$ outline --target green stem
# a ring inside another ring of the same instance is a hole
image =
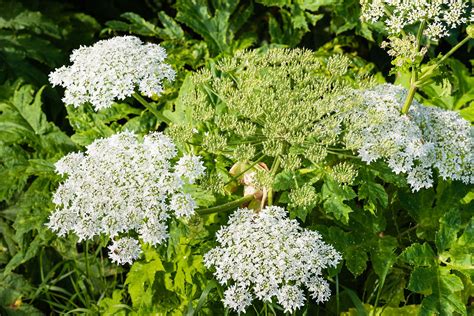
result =
[[[423,33],[424,28],[426,23],[426,21],[422,21],[418,29],[417,36],[416,35],[417,47],[417,51],[419,52],[421,48],[421,41]]]
[[[240,206],[244,203],[251,201],[255,197],[252,195],[247,195],[243,197],[238,199],[224,204],[209,208],[195,210],[197,211],[195,212],[201,215],[205,215],[229,210],[234,209]]]
[[[157,119],[168,124],[170,123],[170,120],[165,117],[149,103],[140,95],[138,93],[134,92],[132,95],[135,99],[147,109],[154,114]]]
[[[357,156],[356,156],[348,154],[341,152],[336,152],[332,150],[329,150],[328,148],[327,152],[329,153],[343,157],[345,157],[355,159],[361,159]]]
[[[418,87],[416,84],[418,77],[418,68],[415,63],[412,66],[412,71],[410,83],[410,86],[407,97],[402,107],[401,112],[403,114],[407,114],[415,95],[416,91]],[[425,21],[422,21],[418,29],[417,35],[416,38],[417,52],[419,52],[421,48],[421,43]]]
[[[411,76],[410,85],[409,91],[406,99],[402,107],[401,112],[403,114],[407,114],[415,95],[417,88],[418,88],[416,84],[418,76],[418,68],[416,64],[413,64],[411,68],[412,72]],[[417,52],[419,52],[421,48],[421,43],[423,32],[423,30],[425,26],[425,21],[422,21],[418,29],[418,31],[416,37]]]
[[[413,225],[415,226],[409,228],[403,232],[402,232],[398,234],[398,238],[400,238],[405,235],[408,234],[414,230],[415,230],[419,227],[418,223],[417,225]]]
[[[407,114],[411,104],[414,98],[417,88],[418,88],[416,84],[415,85],[416,77],[417,76],[413,77],[412,75],[412,78],[410,86],[407,97],[405,101],[401,110],[402,115],[403,114]]]
[[[275,176],[279,168],[280,164],[280,158],[278,155],[273,162],[272,166],[271,167],[271,175],[274,176]],[[269,206],[273,205],[273,192],[272,188],[269,188],[267,198],[267,203]]]
[[[257,165],[265,156],[266,155],[262,155],[248,167],[241,172],[236,175],[231,177],[231,178],[232,179],[225,183],[225,185],[227,185],[235,181],[241,176],[248,171]]]
[[[86,274],[87,278],[90,278],[90,273],[89,260],[88,256],[89,248],[89,242],[90,241],[86,240],[85,253],[85,258]]]
[[[471,39],[468,35],[465,38],[456,45],[434,64],[432,65],[423,72],[421,73],[417,82],[417,84],[419,87],[424,85],[429,79],[434,71],[435,70],[447,60],[450,56]]]
[[[470,36],[466,36],[463,40],[456,45],[441,58],[436,64],[439,65],[441,64],[448,58],[457,50],[471,39],[471,37]]]

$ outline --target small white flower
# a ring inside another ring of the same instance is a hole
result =
[[[460,180],[467,184],[474,183],[473,167],[474,163],[474,131],[469,122],[460,117],[458,113],[434,107],[426,107],[414,100],[407,115],[400,114],[400,110],[406,97],[406,90],[399,86],[384,84],[368,90],[356,91],[354,97],[362,99],[360,105],[345,113],[347,130],[344,141],[347,148],[358,152],[360,158],[368,164],[378,159],[385,161],[395,174],[403,173],[407,174],[407,180],[413,191],[431,187],[433,182],[433,171],[436,170],[441,178],[445,179]]]
[[[184,156],[180,158],[175,167],[175,173],[179,176],[187,179],[190,184],[192,184],[203,175],[206,168],[204,167],[202,162],[199,156],[188,155],[184,155]]]
[[[232,309],[239,313],[245,312],[246,308],[251,305],[252,297],[249,291],[245,287],[241,287],[236,285],[231,285],[233,286],[228,287],[224,293],[224,297],[223,301],[224,305],[231,309]]]
[[[402,0],[360,0],[362,11],[361,20],[373,23],[380,21],[384,22],[388,32],[392,35],[399,34],[407,27],[414,24],[424,23],[426,27],[424,33],[427,38],[437,41],[441,38],[448,36],[450,30],[468,22],[469,7],[468,1],[462,0],[414,0],[410,1]]]
[[[176,73],[169,65],[164,63],[166,56],[165,50],[158,45],[149,43],[143,44],[139,38],[131,36],[123,36],[100,41],[89,47],[82,46],[78,49],[74,50],[70,58],[72,65],[57,69],[49,75],[49,79],[53,86],[59,85],[66,89],[63,102],[68,105],[72,104],[77,107],[85,103],[91,103],[97,111],[104,108],[110,107],[115,100],[122,100],[132,95],[136,88],[143,94],[149,97],[161,94],[163,90],[162,83],[164,79],[173,81]]]
[[[126,264],[124,263],[132,264],[135,259],[138,258],[141,253],[141,249],[138,241],[134,238],[124,237],[113,241],[112,245],[108,246],[109,252],[109,257],[112,261],[118,264]]]
[[[179,193],[173,195],[170,202],[170,209],[174,211],[176,216],[179,217],[188,217],[194,214],[194,209],[196,208],[196,204],[190,194],[185,194]]]
[[[298,309],[304,305],[305,298],[303,290],[299,287],[295,285],[286,285],[282,286],[277,295],[278,302],[283,306],[285,312],[292,312]]]
[[[254,297],[263,301],[271,301],[274,297],[284,307],[285,311],[292,312],[303,306],[305,300],[303,286],[309,289],[313,296],[320,302],[328,299],[329,287],[326,282],[316,284],[325,268],[336,266],[341,259],[340,254],[331,246],[324,243],[318,232],[302,229],[296,220],[290,220],[284,208],[273,206],[268,206],[258,213],[248,209],[239,209],[230,217],[228,226],[221,228],[217,234],[217,240],[220,245],[204,255],[204,262],[206,266],[215,268],[214,275],[221,284],[233,284],[227,289],[224,301],[225,306],[239,312],[244,312],[246,308]]]

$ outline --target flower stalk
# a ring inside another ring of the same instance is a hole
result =
[[[201,209],[197,209],[196,212],[197,213],[201,215],[206,215],[221,212],[227,211],[235,209],[245,203],[250,201],[255,198],[254,195],[246,195],[246,196],[230,202],[216,206],[208,208]]]
[[[423,71],[419,75],[417,69],[413,65],[413,70],[407,97],[401,110],[401,114],[407,114],[411,104],[414,98],[417,89],[423,86],[428,83],[435,70],[439,67],[455,52],[472,38],[468,34],[465,38],[453,47],[434,64],[430,66]]]
[[[152,113],[154,114],[157,119],[168,124],[170,123],[170,120],[164,116],[156,109],[149,103],[139,94],[135,92],[132,95],[136,100]]]

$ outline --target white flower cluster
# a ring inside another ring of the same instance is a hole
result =
[[[88,146],[85,153],[71,153],[59,160],[55,165],[58,173],[67,177],[54,194],[53,201],[57,206],[55,211],[51,214],[48,226],[62,236],[70,232],[76,233],[80,240],[93,238],[98,235],[105,235],[117,240],[110,246],[110,258],[120,264],[129,263],[139,255],[141,250],[137,239],[122,236],[128,233],[135,235],[145,243],[153,245],[160,244],[168,237],[166,220],[173,214],[180,217],[193,215],[196,204],[190,195],[184,192],[184,185],[204,174],[204,168],[199,157],[183,156],[174,167],[171,161],[177,154],[175,146],[168,137],[158,132],[147,134],[141,143],[135,134],[128,132],[122,132],[107,138],[97,140]]]
[[[387,53],[394,58],[394,65],[401,67],[405,64],[410,65],[417,62],[417,60],[422,60],[428,50],[427,47],[422,47],[418,50],[419,43],[416,38],[413,34],[409,34],[404,37],[399,38],[397,37],[392,37],[387,41],[381,42],[381,48],[387,49]]]
[[[464,0],[367,0],[361,0],[362,12],[362,20],[374,23],[382,21],[390,34],[400,34],[405,27],[419,23],[425,23],[424,35],[433,40],[438,40],[449,35],[450,30],[466,23],[471,19],[467,18],[469,6],[469,2]]]
[[[458,113],[434,107],[426,107],[414,100],[407,115],[400,114],[400,110],[406,97],[407,91],[402,87],[389,84],[383,84],[369,90],[355,92],[357,97],[362,98],[361,105],[352,109],[348,116],[347,131],[345,138],[346,145],[349,149],[357,150],[361,159],[367,163],[380,159],[386,161],[388,165],[396,174],[407,173],[407,180],[413,191],[431,187],[433,182],[433,168],[437,169],[438,175],[444,179],[459,180],[467,184],[474,183],[474,131],[469,122],[460,117]]]
[[[96,110],[110,107],[115,100],[121,100],[132,95],[137,86],[141,93],[149,97],[162,94],[162,82],[165,78],[171,81],[175,78],[175,71],[168,65],[163,62],[167,56],[164,48],[152,43],[143,44],[139,38],[131,36],[123,36],[100,41],[89,47],[84,47],[74,50],[70,58],[72,65],[68,67],[64,66],[49,74],[49,79],[53,86],[59,85],[66,88],[63,100],[64,104],[71,104],[77,107],[88,102],[92,104]]]
[[[287,312],[292,312],[304,305],[305,297],[303,286],[307,288],[311,295],[318,303],[328,300],[330,293],[329,285],[321,276],[322,270],[328,267],[335,267],[341,259],[340,254],[331,246],[323,242],[318,232],[302,229],[296,220],[288,219],[285,209],[275,206],[268,206],[258,213],[253,210],[246,209],[239,209],[230,217],[228,226],[221,228],[217,234],[217,241],[221,244],[204,255],[204,262],[207,267],[215,267],[215,276],[222,285],[232,283],[225,292],[224,302],[225,306],[239,312],[244,312],[255,297],[263,301],[271,301],[274,296]]]

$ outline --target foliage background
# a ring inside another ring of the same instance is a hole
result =
[[[354,0],[282,0],[228,1],[224,0],[130,1],[0,1],[0,314],[13,315],[54,314],[58,313],[147,314],[151,313],[221,315],[225,312],[220,301],[222,290],[202,264],[202,254],[212,246],[212,236],[221,224],[226,222],[226,215],[215,215],[194,220],[186,225],[177,221],[170,224],[170,243],[156,250],[147,249],[144,259],[129,267],[116,267],[104,255],[105,239],[78,245],[74,237],[58,238],[43,225],[52,209],[51,194],[60,179],[55,175],[53,163],[67,152],[79,150],[94,140],[127,128],[142,133],[155,128],[162,129],[166,126],[138,104],[130,100],[98,113],[85,106],[77,109],[65,108],[60,99],[63,91],[49,87],[47,76],[51,70],[66,63],[72,49],[113,35],[134,34],[147,41],[161,43],[168,51],[169,61],[177,71],[178,79],[156,103],[165,110],[173,110],[180,88],[188,73],[242,49],[277,47],[304,47],[327,54],[344,52],[354,57],[381,80],[407,84],[408,76],[402,73],[390,73],[390,59],[379,46],[384,36],[359,23],[359,3]],[[301,220],[307,226],[316,228],[343,253],[345,263],[329,273],[334,295],[330,302],[321,306],[309,304],[302,314],[395,315],[473,313],[472,254],[474,250],[473,187],[441,181],[432,189],[412,194],[401,179],[391,175],[380,164],[361,175],[356,186],[343,190],[329,180],[321,188],[326,203],[316,206],[316,216]],[[474,121],[474,87],[472,41],[450,58],[440,78],[419,92],[418,98],[426,104],[459,111],[467,120]],[[463,30],[459,30],[437,46],[430,47],[429,55],[435,56],[456,42]],[[342,221],[325,210],[329,206],[343,212],[350,212],[349,221]],[[203,196],[201,205],[227,201],[222,196]],[[289,186],[283,173],[276,185],[285,190]]]

